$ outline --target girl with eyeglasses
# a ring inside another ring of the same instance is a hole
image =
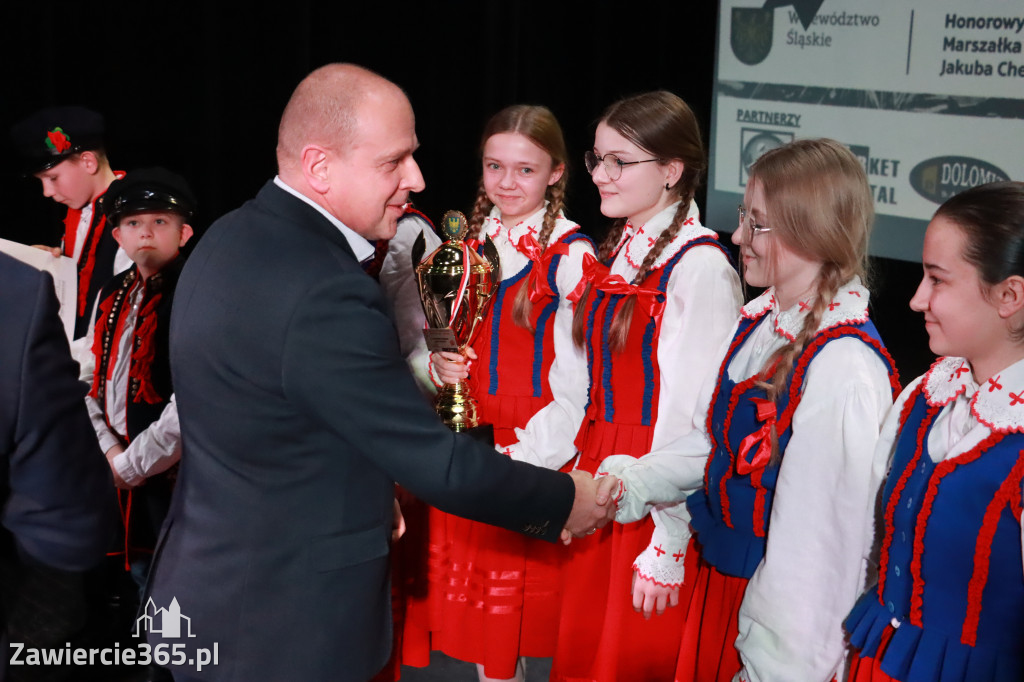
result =
[[[561,128],[551,111],[542,106],[514,105],[497,112],[486,124],[481,141],[482,176],[469,223],[469,236],[479,240],[490,237],[498,251],[502,279],[474,346],[466,349],[470,362],[457,353],[434,353],[430,362],[434,375],[446,384],[466,378],[478,404],[481,423],[492,425],[498,450],[517,441],[530,444],[530,462],[556,470],[572,458],[559,444],[571,440],[583,416],[587,368],[584,353],[573,345],[571,333],[573,305],[568,296],[581,281],[583,260],[594,253],[593,244],[563,212],[567,177],[567,156]],[[455,658],[476,663],[479,680],[524,680],[524,657],[550,657],[554,654],[560,599],[560,566],[565,554],[564,548],[530,540],[523,535],[429,509],[431,566],[425,602],[432,611],[428,633],[412,634],[413,621],[406,628],[407,640],[425,642]]]
[[[1024,678],[1024,580],[1022,576],[1022,527],[1024,523],[1024,274],[1024,182],[1000,182],[969,189],[944,202],[927,228],[923,248],[924,275],[909,307],[923,314],[931,351],[942,357],[903,391],[886,420],[875,454],[875,476],[888,475],[881,498],[878,524],[882,532],[877,582],[857,603],[845,623],[854,651],[849,679],[858,682],[910,681],[915,682],[1015,682]]]
[[[866,176],[854,154],[833,140],[800,140],[763,154],[752,167],[733,241],[739,245],[745,282],[767,291],[745,305],[700,400],[704,410],[689,434],[639,459],[618,456],[606,459],[601,471],[618,474],[624,491],[616,520],[626,523],[643,517],[649,509],[677,503],[654,517],[657,525],[649,551],[670,556],[680,551],[694,531],[686,553],[685,586],[680,599],[683,562],[668,565],[675,570],[644,595],[641,607],[648,616],[680,601],[686,619],[673,679],[690,682],[792,680],[823,682],[842,676],[845,650],[842,621],[863,587],[868,564],[864,547],[871,539],[875,492],[871,456],[881,423],[898,387],[895,368],[868,316],[869,293],[863,282],[873,207]]]
[[[573,298],[577,300],[572,335],[584,355],[590,378],[577,406],[583,419],[569,426],[564,415],[544,415],[563,424],[558,431],[561,457],[591,473],[608,454],[623,452],[639,455],[687,431],[696,403],[701,380],[736,315],[740,300],[739,279],[715,233],[702,226],[693,196],[706,163],[697,122],[689,107],[675,95],[661,90],[618,101],[607,109],[596,128],[594,147],[584,158],[601,197],[601,213],[616,219],[594,258],[584,258],[582,281]],[[647,544],[652,526],[611,524],[571,543],[564,571],[564,596],[551,680],[669,680],[682,621],[649,623],[633,610],[632,585],[656,578],[657,573],[633,571],[633,561]],[[537,444],[521,440],[510,448],[514,456],[532,461]]]

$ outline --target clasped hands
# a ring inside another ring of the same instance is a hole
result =
[[[577,470],[570,473],[575,482],[575,497],[571,513],[561,534],[561,540],[566,545],[570,544],[573,537],[581,537],[591,534],[615,518],[617,506],[615,496],[618,490],[619,484],[617,477],[611,475],[601,476],[596,479],[589,473]],[[477,356],[472,347],[466,347],[465,355],[448,352],[437,352],[430,355],[434,371],[443,383],[453,384],[468,377],[470,364]]]
[[[615,518],[617,506],[615,496],[619,486],[618,478],[612,475],[595,478],[589,473],[581,470],[574,470],[569,474],[573,479],[575,486],[575,497],[571,513],[561,534],[561,539],[564,544],[569,545],[573,537],[581,537],[591,534]]]

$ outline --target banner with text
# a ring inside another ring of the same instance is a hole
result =
[[[934,210],[949,196],[981,183],[1024,177],[1024,4],[1003,0],[792,0],[721,0],[708,186],[708,226],[725,231],[735,230],[737,204],[742,201],[750,165],[764,152],[796,138],[832,137],[846,144],[863,162],[874,198],[877,218],[871,245],[872,255],[919,261],[923,232]]]

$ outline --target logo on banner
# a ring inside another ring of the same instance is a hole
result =
[[[740,175],[739,182],[741,186],[746,186],[749,176],[749,170],[753,163],[765,153],[794,140],[795,134],[763,129],[741,128],[741,142]]]
[[[768,55],[772,46],[774,22],[774,10],[758,8],[732,8],[730,36],[730,43],[734,54],[739,61],[747,65],[755,65],[763,61]]]
[[[924,198],[939,204],[958,193],[976,186],[992,182],[1005,181],[1010,179],[1007,173],[995,165],[983,160],[961,156],[944,156],[925,160],[917,164],[910,172],[909,181],[914,190]]]

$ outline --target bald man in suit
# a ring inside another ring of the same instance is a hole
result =
[[[374,252],[368,240],[392,237],[410,194],[425,186],[412,152],[418,147],[412,109],[403,92],[388,80],[354,65],[327,65],[309,75],[296,89],[281,118],[277,151],[279,174],[250,202],[216,222],[199,243],[179,279],[171,330],[171,360],[183,436],[182,469],[151,579],[155,607],[165,607],[176,598],[196,637],[184,640],[188,654],[218,644],[219,665],[198,671],[188,665],[174,669],[176,680],[284,681],[366,680],[384,665],[391,645],[388,570],[394,481],[439,508],[555,542],[563,528],[582,535],[614,515],[609,493],[615,482],[533,468],[443,427],[416,388],[401,355],[396,332],[382,291],[359,265]]]

